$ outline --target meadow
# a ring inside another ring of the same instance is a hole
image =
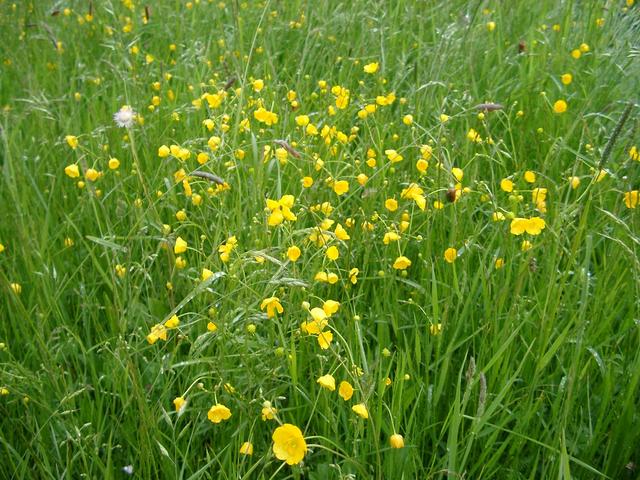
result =
[[[395,0],[311,1],[297,0],[0,0],[0,478],[367,479],[640,479],[640,106],[640,6],[632,0],[587,1]]]

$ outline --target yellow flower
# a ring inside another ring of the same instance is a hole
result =
[[[171,153],[171,151],[169,147],[165,145],[162,145],[158,150],[158,155],[160,158],[164,158],[168,157]]]
[[[393,231],[388,231],[390,232],[386,232],[383,238],[383,242],[386,246],[387,245],[392,242],[398,241],[401,238],[399,234]]]
[[[185,221],[187,219],[187,215],[185,211],[183,210],[179,210],[175,215],[176,219],[181,222]]]
[[[405,125],[410,126],[413,122],[414,120],[412,115],[410,114],[408,114],[404,116],[402,120]]]
[[[632,190],[634,191],[625,192],[624,195],[624,202],[627,208],[630,209],[634,209],[637,207],[639,200],[639,194],[638,190]]]
[[[369,417],[368,411],[365,404],[361,403],[356,405],[352,406],[352,411],[353,411],[359,416],[364,419],[368,419]]]
[[[334,182],[333,189],[336,194],[340,196],[349,191],[349,185],[348,181],[344,180],[342,180]]]
[[[574,189],[574,190],[578,188],[580,184],[580,178],[575,176],[573,176],[569,178],[569,181],[572,189]]]
[[[230,236],[226,241],[226,242],[218,247],[218,253],[219,251],[221,262],[225,263],[229,261],[231,252],[236,248],[237,244],[237,240],[235,236]]]
[[[4,252],[5,251],[5,247],[4,245],[0,243],[0,253]],[[66,245],[66,241],[65,239],[65,243]]]
[[[271,402],[267,401],[263,402],[263,407],[261,411],[261,417],[263,421],[272,420],[274,419],[276,414],[278,413],[277,409],[272,406]]]
[[[301,328],[304,333],[310,334],[319,335],[322,331],[328,324],[327,316],[328,316],[324,309],[315,307],[309,311],[313,319],[309,322],[303,322]]]
[[[423,194],[423,190],[415,183],[411,183],[408,187],[402,190],[401,194],[401,198],[406,199],[414,200],[420,210],[424,210],[426,206],[426,199]]]
[[[390,198],[385,201],[385,208],[390,211],[393,212],[397,210],[398,206],[398,202],[394,198]]]
[[[180,323],[178,316],[174,314],[174,315],[165,322],[165,327],[169,329],[173,329],[178,327]]]
[[[254,117],[256,120],[269,126],[276,124],[278,120],[278,115],[270,111],[267,111],[264,107],[259,107],[254,113]]]
[[[314,182],[312,177],[306,176],[302,178],[302,184],[304,188],[310,188],[313,184]]]
[[[571,51],[571,56],[576,60],[580,58],[582,53],[579,49],[575,49]]]
[[[489,21],[491,22],[487,22],[486,27],[489,32],[490,32],[494,31],[496,27],[496,23],[493,21]]]
[[[467,133],[467,139],[473,142],[478,143],[482,143],[482,138],[478,132],[474,129],[472,128],[471,127]]]
[[[208,322],[207,325],[207,330],[211,332],[213,332],[217,331],[218,327],[217,326],[214,322]]]
[[[443,328],[441,323],[436,323],[438,324],[431,324],[429,327],[430,334],[433,336],[436,336],[442,333],[442,328]]]
[[[507,178],[501,180],[500,185],[501,189],[506,192],[509,193],[513,191],[513,182],[509,179],[505,179]]]
[[[222,422],[224,420],[228,420],[232,414],[230,410],[225,406],[221,404],[214,404],[209,410],[207,416],[210,421],[217,424]]]
[[[332,315],[338,311],[340,307],[340,303],[334,300],[326,300],[323,304],[322,309],[328,317]]]
[[[456,260],[458,253],[456,249],[451,247],[445,250],[444,254],[444,258],[448,263],[452,263]]]
[[[334,377],[330,374],[327,374],[322,376],[317,379],[317,383],[322,387],[330,391],[335,391],[335,381]]]
[[[70,164],[65,167],[64,171],[67,176],[71,178],[77,178],[80,176],[78,164]]]
[[[357,277],[360,272],[358,268],[352,268],[349,272],[349,279],[351,282],[351,283],[355,285],[357,283],[358,279]]]
[[[296,125],[303,127],[307,126],[309,124],[310,120],[308,115],[299,115],[295,117],[295,121]]]
[[[391,435],[389,441],[391,448],[398,449],[400,449],[404,447],[404,440],[401,434],[393,433],[395,434]]]
[[[344,241],[346,241],[350,239],[350,237],[347,232],[341,224],[338,224],[335,229],[334,233],[337,239]]]
[[[151,328],[151,332],[146,337],[149,344],[153,345],[157,340],[161,340],[166,341],[167,339],[167,330],[165,326],[161,324],[156,324]]]
[[[187,242],[180,237],[177,237],[174,247],[174,253],[176,254],[180,254],[186,252],[188,244]]]
[[[114,170],[118,169],[120,165],[120,161],[116,158],[110,158],[108,162],[108,165],[109,169]]]
[[[403,157],[395,150],[391,149],[387,149],[386,151],[385,149],[385,155],[386,155],[388,159],[392,164],[397,163],[403,160]]]
[[[537,204],[541,202],[545,202],[547,193],[547,189],[545,188],[534,188],[532,191],[532,201]]]
[[[539,235],[546,226],[545,220],[539,217],[524,218],[516,217],[511,222],[510,230],[513,235],[520,235],[526,232],[527,233],[533,235]]]
[[[379,67],[379,63],[377,62],[374,62],[364,65],[363,69],[365,73],[371,74],[375,74],[378,71]]]
[[[401,257],[397,257],[393,264],[393,268],[397,270],[404,270],[411,266],[411,260],[404,256],[399,256]]]
[[[22,291],[22,286],[18,283],[11,283],[10,286],[11,290],[17,295],[20,295]]]
[[[186,404],[186,400],[181,396],[177,397],[173,400],[173,402],[174,406],[176,411],[180,411],[184,406]]]
[[[260,309],[264,311],[266,309],[268,318],[272,318],[276,316],[276,312],[281,315],[284,311],[282,306],[278,297],[273,296],[268,298],[264,299],[261,304]]]
[[[323,331],[319,333],[317,339],[320,347],[324,350],[328,349],[332,340],[333,340],[333,334],[332,332],[327,330],[328,331]]]
[[[76,149],[78,147],[79,143],[78,139],[76,136],[70,135],[64,136],[67,143],[72,149]]]
[[[289,247],[287,251],[287,256],[291,262],[296,262],[299,258],[301,254],[301,252],[300,248],[294,245],[294,246]]]
[[[286,165],[288,163],[288,159],[289,155],[286,149],[281,147],[280,147],[275,150],[275,156],[276,158],[282,166]]]
[[[96,181],[100,176],[100,173],[96,170],[92,168],[88,168],[85,173],[85,175],[84,175],[86,179],[92,182]]]
[[[204,281],[205,281],[213,275],[213,272],[210,270],[206,268],[203,268],[201,275],[201,280]]]
[[[503,267],[505,263],[504,259],[500,257],[496,259],[494,265],[496,269],[499,269]]]
[[[462,169],[457,167],[453,167],[451,170],[451,172],[457,182],[462,182],[464,175],[464,173]]]
[[[524,176],[524,180],[528,183],[534,183],[536,180],[536,175],[534,172],[530,171],[525,171]]]
[[[339,386],[339,388],[338,392],[340,396],[341,397],[342,397],[344,401],[346,401],[350,400],[353,395],[354,391],[354,390],[350,383],[346,381],[342,381]]]
[[[566,73],[561,76],[561,80],[564,85],[568,85],[572,83],[572,76],[570,73]]]
[[[268,226],[276,226],[284,222],[285,220],[290,221],[296,221],[297,217],[291,212],[296,198],[291,195],[283,195],[279,201],[268,199],[266,200],[267,208],[270,212],[268,219]]]
[[[523,240],[523,241],[521,245],[521,251],[525,252],[533,248],[533,244],[531,242],[527,240]]]
[[[332,246],[327,249],[327,250],[325,254],[328,259],[334,261],[338,259],[339,257],[339,251],[337,247],[333,246]]]
[[[566,101],[562,100],[557,100],[553,105],[553,111],[557,114],[561,114],[567,111],[567,105]]]
[[[261,79],[257,79],[252,82],[252,86],[255,92],[260,92],[264,87],[264,81]]]
[[[253,455],[254,449],[253,444],[249,442],[244,442],[241,446],[239,450],[240,454],[249,456]]]
[[[221,138],[217,136],[212,136],[208,139],[207,143],[210,149],[214,152],[218,150],[222,142]]]
[[[277,459],[284,461],[289,465],[294,465],[300,463],[304,457],[307,451],[307,446],[301,431],[299,428],[291,424],[286,423],[281,426],[276,428],[272,436],[273,444],[273,451]]]
[[[629,155],[630,159],[636,161],[640,161],[640,153],[637,148],[636,146],[632,146],[629,151]]]

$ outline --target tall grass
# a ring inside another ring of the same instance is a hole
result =
[[[640,452],[639,381],[640,218],[624,201],[624,193],[638,189],[640,165],[629,152],[638,141],[638,7],[623,1],[601,2],[358,1],[150,1],[146,23],[144,1],[0,2],[0,242],[6,249],[0,253],[0,475],[4,478],[122,478],[128,465],[139,478],[636,478]],[[309,449],[302,464],[290,467],[274,457],[271,436],[278,423],[292,423],[303,431]],[[318,308],[329,298],[341,304],[328,323],[334,339],[325,351],[300,326],[311,317],[302,302]],[[189,183],[203,201],[198,207],[174,175],[179,168],[212,172],[227,181],[228,191],[196,176]],[[293,194],[295,221],[269,227],[265,199],[278,199]],[[307,239],[327,217],[334,221],[326,240],[340,249],[337,261]],[[538,235],[511,235],[511,218],[541,216],[547,227]],[[304,113],[316,127],[335,126],[350,140],[308,135],[294,118]],[[315,382],[327,373],[355,387],[349,402]],[[111,117],[125,104],[145,118],[128,129],[118,128]],[[163,341],[148,343],[150,330],[177,314],[181,322]],[[232,418],[217,425],[207,420],[207,410],[217,402],[230,407]],[[158,147],[174,144],[191,150],[190,159],[158,158]],[[397,100],[363,119],[357,111],[393,91]],[[279,297],[285,313],[268,319],[260,303],[271,295]],[[400,194],[412,182],[424,189],[426,210]],[[283,139],[301,156],[281,163],[271,155]],[[258,122],[253,114],[260,104],[279,116],[273,127]],[[221,261],[218,248],[235,234],[238,243],[228,262]],[[337,108],[331,86],[350,89],[348,108]],[[433,148],[424,176],[415,168],[423,144]],[[182,269],[173,248],[178,236],[189,242]],[[211,109],[201,95],[225,90],[221,106]],[[382,243],[386,231],[399,231],[403,219],[409,223],[397,242]],[[546,208],[536,209],[533,188],[547,188]],[[274,421],[260,418],[264,401],[279,410]],[[319,271],[338,274],[335,285],[314,280]],[[403,449],[392,449],[388,438],[395,432],[405,437]],[[347,179],[350,191],[338,197],[331,185]],[[391,267],[400,255],[412,260],[404,272]],[[370,417],[362,420],[350,407],[365,403]],[[384,153],[393,148],[405,159],[393,165]],[[296,263],[286,257],[292,244],[303,250]],[[503,108],[485,113],[476,104],[498,102]],[[346,227],[350,240],[335,239],[336,224]],[[94,182],[83,178],[89,167],[104,174]],[[64,170],[77,163],[81,177],[71,180]],[[206,144],[213,134],[223,141],[215,153]],[[238,453],[245,440],[255,447],[251,457]],[[379,61],[378,73],[364,74],[363,65]],[[565,114],[552,111],[560,98],[569,104]],[[450,246],[458,251],[453,264],[442,257]],[[388,197],[399,201],[396,212],[384,207]],[[78,149],[68,147],[66,135],[78,136]],[[199,166],[197,152],[209,152],[210,161]],[[369,148],[376,154],[376,167],[366,165]],[[513,193],[500,188],[504,178],[513,180]],[[617,135],[612,132],[625,112],[629,116]],[[290,89],[297,93],[298,109],[286,98]],[[178,396],[188,401],[178,412],[172,402]],[[480,144],[467,138],[471,128],[484,140]],[[524,171],[536,172],[534,184],[524,181]],[[302,188],[303,176],[315,179],[312,188]],[[265,88],[256,93],[253,80],[264,79]],[[216,123],[211,132],[201,123],[209,117]],[[116,170],[107,167],[112,156],[121,162]],[[330,201],[332,213],[313,207]],[[560,81],[565,72],[573,75],[569,86]],[[453,167],[463,169],[463,179],[452,176]],[[204,267],[215,275],[202,281]]]

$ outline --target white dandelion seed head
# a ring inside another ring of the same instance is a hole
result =
[[[135,119],[136,113],[129,105],[124,105],[119,111],[115,113],[113,117],[116,124],[120,127],[128,128],[132,126]]]

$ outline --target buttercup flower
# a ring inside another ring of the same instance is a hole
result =
[[[180,411],[185,405],[186,404],[186,400],[181,396],[177,397],[173,400],[173,402],[174,406],[176,411]]]
[[[376,73],[378,71],[379,67],[379,63],[377,62],[374,62],[364,65],[363,69],[365,73],[372,74]]]
[[[268,219],[268,226],[276,226],[284,222],[285,220],[290,221],[296,221],[297,217],[291,212],[296,198],[291,195],[283,195],[280,200],[274,200],[268,199],[266,200],[267,208],[270,212]]]
[[[165,326],[161,324],[155,324],[152,328],[150,333],[146,337],[149,344],[153,345],[157,340],[161,340],[166,341],[167,339],[167,330]]]
[[[353,411],[359,416],[364,419],[368,419],[369,417],[368,411],[365,404],[361,403],[356,405],[352,406],[352,411]]]
[[[272,406],[271,402],[267,401],[263,402],[263,407],[261,411],[261,417],[263,421],[272,420],[274,419],[278,412],[276,408]]]
[[[218,247],[218,250],[220,258],[223,263],[227,263],[230,259],[231,252],[236,248],[238,242],[236,236],[230,236],[226,241],[226,242]]]
[[[539,217],[525,218],[515,217],[511,223],[510,230],[513,235],[520,235],[526,232],[531,235],[539,235],[546,226],[545,220]]]
[[[397,257],[393,264],[393,268],[397,270],[404,270],[409,267],[410,267],[412,262],[408,258],[404,256]]]
[[[240,454],[249,456],[253,455],[254,449],[253,444],[249,442],[244,442],[241,446],[239,450]]]
[[[176,254],[180,254],[186,252],[188,245],[188,244],[185,240],[180,237],[177,237],[174,247],[174,253]]]
[[[426,199],[424,195],[423,196],[424,191],[415,183],[411,183],[408,187],[402,190],[401,195],[402,199],[409,199],[414,200],[420,210],[424,210],[426,206]]]
[[[77,164],[70,164],[72,165],[67,165],[64,170],[65,173],[68,177],[73,178],[78,178],[80,175],[79,168]]]
[[[284,311],[282,306],[278,297],[273,296],[268,298],[264,299],[261,304],[260,309],[264,311],[266,309],[268,318],[272,318],[276,316],[276,312],[281,315]]]
[[[639,191],[637,190],[632,190],[634,191],[625,192],[624,195],[624,202],[627,208],[630,209],[635,209],[637,206],[639,202]]]
[[[212,406],[209,410],[207,416],[209,420],[213,423],[217,424],[229,419],[232,415],[231,411],[227,407],[219,403]]]
[[[301,252],[300,248],[294,245],[294,246],[289,247],[287,251],[287,255],[288,259],[292,262],[296,262],[299,258],[301,254]]]
[[[553,111],[557,114],[561,114],[567,111],[567,105],[566,101],[562,100],[558,100],[554,103],[553,107]]]
[[[341,397],[342,397],[344,401],[346,401],[350,400],[353,395],[354,391],[354,390],[350,383],[346,381],[341,381],[339,387],[338,392],[340,396]]]
[[[445,260],[449,263],[453,263],[456,259],[458,254],[457,250],[454,248],[450,247],[445,250],[444,255]]]
[[[390,436],[389,442],[391,447],[395,449],[400,449],[404,447],[404,440],[402,436],[402,435],[395,433],[394,434]]]
[[[307,452],[307,446],[301,431],[297,426],[286,423],[276,429],[272,435],[273,445],[273,451],[277,459],[284,461],[289,465],[294,465],[300,463]]]
[[[68,135],[64,137],[66,141],[69,146],[70,147],[75,150],[78,146],[79,142],[77,137],[73,135]]]
[[[258,121],[267,125],[268,126],[272,126],[278,122],[278,118],[277,114],[273,113],[274,112],[269,111],[262,107],[259,107],[254,113],[254,118]]]
[[[335,384],[335,380],[333,376],[329,374],[327,374],[322,376],[317,379],[317,383],[322,387],[330,391],[334,391],[336,387]]]

